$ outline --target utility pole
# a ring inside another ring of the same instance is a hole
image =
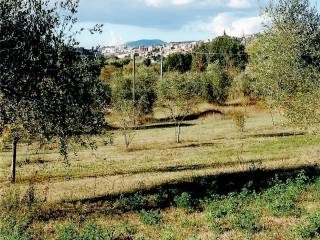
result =
[[[136,59],[135,52],[133,52],[133,73],[132,88],[132,98],[133,110],[132,108],[133,112],[133,122],[135,126],[135,89],[136,73]]]
[[[133,74],[132,89],[132,96],[133,104],[135,104],[135,89],[136,73],[136,57],[134,52],[133,57]]]
[[[161,67],[160,72],[160,76],[162,80],[163,78],[163,54],[161,51],[161,65],[160,69]]]

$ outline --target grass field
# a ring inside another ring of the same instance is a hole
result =
[[[129,150],[125,150],[123,137],[120,131],[113,131],[113,145],[104,144],[107,135],[95,138],[98,148],[94,150],[72,146],[69,158],[70,166],[64,164],[54,143],[40,148],[35,142],[31,145],[20,144],[18,154],[17,182],[13,188],[7,181],[10,169],[10,152],[0,152],[1,184],[5,192],[14,189],[22,195],[31,188],[38,201],[47,200],[36,207],[36,218],[32,220],[32,232],[39,234],[34,239],[57,238],[56,227],[71,219],[75,224],[74,229],[79,230],[85,220],[91,219],[104,229],[108,229],[109,239],[276,239],[298,239],[299,234],[292,234],[292,227],[299,228],[300,221],[308,222],[314,219],[308,214],[320,208],[320,199],[314,197],[318,191],[317,166],[320,156],[319,136],[304,133],[289,126],[281,116],[277,114],[273,120],[268,112],[257,106],[247,107],[248,116],[245,131],[242,137],[229,113],[236,107],[224,107],[204,106],[199,110],[203,111],[217,107],[221,114],[207,115],[191,121],[186,121],[182,129],[182,144],[175,144],[174,125],[167,122],[149,125],[136,131],[134,140]],[[268,204],[273,201],[293,203],[282,212],[276,208],[276,212],[269,211]],[[272,185],[277,174],[285,178],[292,178],[292,183],[282,185],[278,182]],[[281,199],[268,199],[278,187],[287,194]],[[308,180],[302,183],[295,179],[301,169],[305,169]],[[220,207],[225,206],[225,210],[217,209],[213,202],[218,202]],[[247,192],[243,190],[243,186],[249,186]],[[230,192],[240,192],[234,197]],[[23,213],[20,219],[30,215]],[[238,211],[242,209],[251,215]],[[61,231],[67,226],[62,224]],[[160,113],[157,118],[164,117]]]

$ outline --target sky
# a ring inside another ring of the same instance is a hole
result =
[[[200,40],[211,39],[223,34],[224,30],[228,35],[235,36],[241,36],[254,33],[261,31],[263,19],[260,14],[266,0],[80,0],[80,3],[78,16],[79,20],[78,25],[85,28],[89,28],[96,24],[104,24],[102,34],[91,35],[89,32],[85,32],[79,36],[80,45],[89,48],[93,46],[99,46],[116,45],[131,41],[142,39],[160,39],[167,42],[177,41]]]

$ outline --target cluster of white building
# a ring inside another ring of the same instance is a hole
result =
[[[205,41],[194,41],[176,42],[172,42],[164,45],[152,46],[129,47],[125,45],[115,46],[108,46],[101,48],[101,51],[104,56],[115,56],[119,58],[129,57],[134,53],[139,56],[148,58],[155,59],[162,55],[165,57],[173,53],[190,53],[194,47],[202,43],[209,41],[209,40]]]

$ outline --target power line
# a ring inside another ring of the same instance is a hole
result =
[[[211,56],[220,55],[237,56],[241,55],[239,56],[246,56],[249,54],[243,53],[234,54],[232,53],[222,53],[206,52],[192,52],[192,54],[201,55],[213,55]]]

